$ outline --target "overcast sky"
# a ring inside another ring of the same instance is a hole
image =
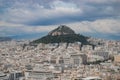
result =
[[[115,39],[120,40],[120,0],[0,0],[0,36],[9,36],[14,37],[12,36],[23,38],[29,38],[36,38],[46,34],[50,31],[62,24],[64,24],[75,30],[76,33],[79,33],[95,37],[97,37],[109,39]]]

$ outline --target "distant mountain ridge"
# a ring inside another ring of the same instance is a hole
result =
[[[61,26],[57,26],[59,27],[49,32],[48,35],[45,36],[39,39],[33,41],[32,43],[46,43],[44,44],[53,43],[59,43],[63,42],[64,43],[68,43],[81,42],[81,44],[86,45],[90,43],[87,41],[88,37],[78,34],[77,34],[71,29],[65,25],[59,25]]]
[[[13,39],[9,37],[0,37],[0,42],[3,41],[11,41]]]

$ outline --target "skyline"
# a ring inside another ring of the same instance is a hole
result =
[[[7,36],[21,38],[19,39],[28,37],[32,39],[41,37],[46,34],[50,31],[56,28],[60,25],[63,24],[68,26],[72,29],[77,33],[78,33],[90,36],[108,39],[116,40],[120,40],[120,1],[118,0],[0,0],[0,36]]]

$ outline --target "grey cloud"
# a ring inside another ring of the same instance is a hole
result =
[[[115,19],[116,20],[119,21],[120,19],[120,0],[0,0],[0,21],[2,21],[8,23],[15,24],[9,27],[10,28],[3,26],[5,27],[3,31],[0,31],[1,33],[8,34],[12,33],[12,30],[18,31],[19,30],[24,33],[28,33],[36,31],[39,32],[40,29],[44,31],[48,30],[49,29],[38,28],[38,27],[54,25],[66,24],[72,26],[74,22],[75,23],[79,22],[81,24],[74,24],[74,26],[80,25],[85,27],[79,27],[81,28],[80,30],[84,32],[91,32],[96,31],[97,33],[101,33],[106,32],[107,34],[118,35],[120,30],[118,22],[113,23]],[[22,26],[15,28],[11,27],[14,26],[18,26],[19,23]],[[108,22],[110,24],[109,26],[105,24]],[[12,35],[17,34],[14,31]],[[113,20],[110,22],[111,18]],[[1,29],[3,29],[0,24]],[[100,23],[101,25],[101,26],[99,25]],[[103,22],[105,21],[106,23]],[[87,25],[82,25],[85,24]],[[21,34],[23,33],[18,33]],[[7,26],[9,26],[8,24]],[[74,27],[73,29],[75,29]],[[105,27],[106,26],[108,27]],[[106,30],[108,31],[105,31]]]
[[[103,18],[114,17],[120,16],[120,11],[119,9],[120,5],[116,5],[120,2],[119,0],[109,0],[111,1],[105,0],[16,0],[1,0],[2,5],[5,6],[7,6],[8,3],[11,6],[7,7],[7,8],[5,12],[1,13],[0,20],[2,20],[15,23],[19,23],[28,25],[33,23],[33,25],[36,24],[41,25],[45,23],[47,24],[47,25],[56,23],[59,24],[66,22],[73,22],[87,20],[94,20]],[[74,13],[70,12],[70,11],[78,10],[80,11]],[[5,9],[2,7],[0,10]],[[57,3],[58,2],[60,3]],[[56,3],[58,4],[55,4]]]

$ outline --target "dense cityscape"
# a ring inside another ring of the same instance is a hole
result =
[[[107,40],[94,38],[90,38],[88,39],[89,43],[96,45],[94,47],[91,45],[84,45],[83,46],[81,42],[68,43],[70,44],[64,42],[58,43],[51,43],[47,44],[43,43],[39,43],[36,45],[31,45],[29,40],[21,40],[17,41],[15,40],[5,41],[1,41],[0,44],[0,80],[119,80],[120,78],[120,41],[111,40]],[[52,36],[56,35],[58,36],[60,35],[67,34],[67,32],[62,33],[58,30],[57,32],[53,30],[54,32],[51,33]]]

